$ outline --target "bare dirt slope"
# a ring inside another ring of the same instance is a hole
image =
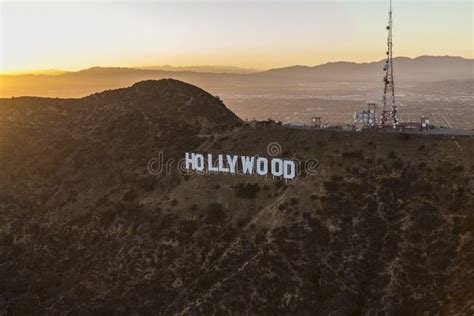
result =
[[[108,314],[119,315],[223,313],[252,314],[363,314],[380,312],[386,314],[473,314],[473,195],[474,139],[467,137],[443,137],[374,133],[350,133],[331,131],[297,130],[276,126],[248,128],[218,100],[198,88],[173,80],[141,82],[129,88],[96,94],[82,99],[56,99],[22,98],[0,100],[0,314]],[[176,162],[187,151],[267,156],[267,145],[272,142],[280,143],[282,150],[279,156],[305,161],[312,157],[320,162],[314,172],[304,172],[288,184],[271,177],[182,174],[177,171]],[[146,165],[162,151],[165,159],[174,158],[169,173],[150,174]]]

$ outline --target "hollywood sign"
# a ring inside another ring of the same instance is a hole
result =
[[[231,174],[241,174],[265,176],[270,174],[274,177],[290,180],[296,177],[296,165],[294,161],[286,159],[276,158],[269,159],[264,157],[245,156],[218,154],[217,155],[211,154],[206,155],[198,153],[185,153],[185,168],[187,171],[206,172],[224,173]]]

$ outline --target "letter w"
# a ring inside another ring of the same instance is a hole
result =
[[[254,161],[254,157],[243,156],[241,157],[242,169],[243,173],[252,174],[253,174]]]

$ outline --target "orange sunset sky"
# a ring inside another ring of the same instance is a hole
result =
[[[259,69],[265,69],[298,64],[313,65],[340,60],[367,62],[384,58],[389,2],[380,0],[350,1],[327,0],[303,1],[129,1],[123,2],[107,1],[1,2],[0,72],[7,73],[44,69],[76,70],[96,66],[118,66],[169,65],[180,66],[203,65],[229,65]],[[394,52],[395,56],[449,55],[473,58],[473,1],[395,0],[393,4],[394,14]]]

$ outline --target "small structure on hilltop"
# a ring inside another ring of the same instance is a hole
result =
[[[365,110],[360,110],[355,112],[354,115],[354,124],[356,128],[356,130],[363,129],[372,129],[376,127],[377,125],[376,113],[377,103],[375,102],[368,102],[367,105],[367,109]]]
[[[428,118],[423,116],[422,116],[420,120],[420,121],[405,122],[401,122],[399,125],[399,129],[403,131],[410,132],[425,132],[429,131],[432,127]]]
[[[430,127],[430,120],[426,117],[422,116],[421,118],[421,122],[420,131],[428,131],[428,130]]]
[[[311,118],[311,127],[313,128],[317,128],[317,129],[321,128],[321,117],[315,117],[315,116]]]

